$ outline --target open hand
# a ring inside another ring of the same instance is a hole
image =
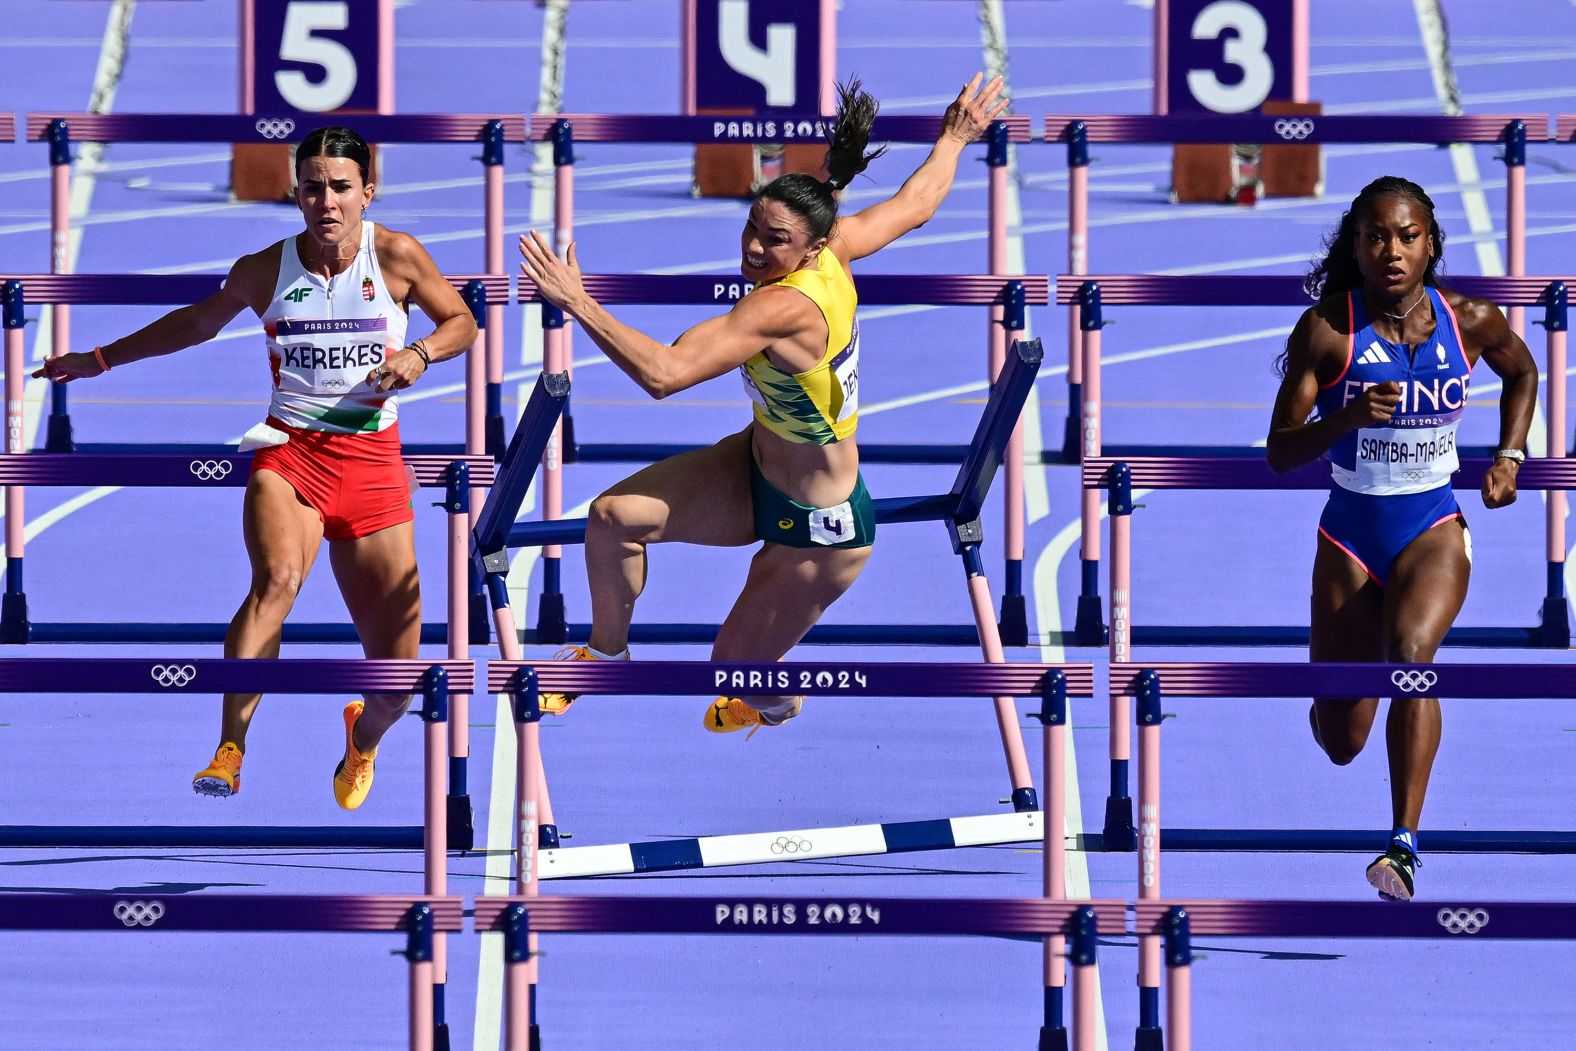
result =
[[[56,383],[66,383],[79,378],[91,378],[102,374],[105,370],[99,363],[94,354],[83,352],[73,352],[44,359],[41,367],[31,374],[33,378],[44,378]]]
[[[1003,79],[998,74],[982,87],[983,73],[976,73],[949,106],[942,119],[942,137],[950,136],[965,144],[975,142],[1008,107],[1009,99],[998,98],[1003,88]]]
[[[548,243],[540,234],[533,230],[526,236],[521,236],[519,244],[522,257],[521,272],[538,287],[544,299],[562,309],[571,309],[571,304],[584,293],[581,272],[577,262],[575,245],[572,241],[568,246],[565,259],[561,260],[555,255]]]

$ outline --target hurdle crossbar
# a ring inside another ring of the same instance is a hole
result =
[[[1576,697],[1576,668],[1560,665],[1480,665],[1377,663],[1175,663],[1145,664],[1112,662],[1109,682],[1112,695],[1135,699],[1138,744],[1140,848],[1137,852],[1140,908],[1161,898],[1161,861],[1170,833],[1163,828],[1160,792],[1162,697],[1257,697],[1306,699],[1314,696],[1415,698],[1430,697],[1501,699]],[[1257,843],[1243,830],[1192,830],[1194,842],[1213,840],[1209,849],[1334,850],[1328,832],[1284,833],[1267,842]],[[1140,1031],[1159,1028],[1160,937],[1140,930]],[[1518,848],[1539,851],[1549,841],[1535,831]],[[1370,849],[1382,849],[1386,833],[1378,832],[1369,842]],[[1502,842],[1518,834],[1494,833],[1492,838]],[[1556,836],[1568,851],[1573,836]],[[1459,851],[1471,845],[1459,840],[1452,845]]]
[[[307,121],[299,114],[154,114],[28,113],[25,139],[48,144],[52,186],[51,223],[53,247],[50,270],[59,275],[69,271],[70,185],[73,140],[100,142],[200,142],[285,144]],[[379,114],[336,115],[333,119],[355,127],[369,142],[478,144],[482,148],[484,221],[483,266],[487,273],[507,282],[504,264],[503,171],[506,142],[525,142],[526,121],[524,115],[452,114]],[[467,372],[467,412],[477,417],[476,429],[467,428],[467,451],[499,453],[502,447],[503,300],[486,307],[478,340],[486,344],[471,357],[483,360]],[[65,386],[53,386],[48,436],[50,449],[63,452],[71,447],[71,425]],[[52,307],[54,355],[70,351],[70,304],[58,303]]]
[[[1101,407],[1100,331],[1106,305],[1309,306],[1311,302],[1297,277],[1254,275],[1185,276],[1142,274],[1059,275],[1055,289],[1058,304],[1075,304],[1080,328],[1088,337],[1083,344],[1084,395],[1077,407],[1081,437],[1076,459],[1082,462],[1187,455],[1260,459],[1258,450],[1163,446],[1106,447],[1102,438]],[[1546,333],[1546,444],[1550,458],[1566,458],[1566,368],[1569,324],[1568,289],[1576,275],[1452,278],[1450,288],[1516,309],[1541,305]],[[1546,588],[1538,625],[1530,634],[1530,644],[1564,648],[1571,643],[1569,605],[1564,586],[1566,498],[1562,486],[1551,486],[1545,509]],[[1097,645],[1108,637],[1099,595],[1099,494],[1086,485],[1081,506],[1082,576],[1073,636],[1078,645]],[[1464,642],[1468,637],[1528,644],[1528,634],[1519,631],[1472,636],[1455,632],[1453,641]],[[1273,630],[1262,636],[1278,643],[1288,641],[1283,631]],[[1529,476],[1524,488],[1540,488]],[[1169,643],[1179,637],[1168,631],[1163,636]]]
[[[947,493],[874,500],[877,523],[940,521],[947,524],[954,550],[963,558],[969,580],[984,579],[978,551],[983,535],[979,522],[986,494],[1004,459],[1043,356],[1039,340],[1015,341],[1009,363],[992,390],[953,485]],[[584,543],[585,519],[559,519],[513,524],[531,476],[506,456],[503,473],[476,526],[477,547],[490,574],[507,572],[507,547],[543,546],[550,557],[553,545]],[[977,614],[973,628],[943,626],[816,626],[805,641],[933,642],[978,643],[982,632],[994,634],[994,619]],[[544,574],[544,599],[535,631],[526,635],[539,643],[585,638],[590,625],[561,622],[562,599],[557,577]],[[717,632],[714,625],[635,626],[630,635],[634,641],[661,642],[709,641]],[[546,444],[546,434],[528,443],[517,434],[522,450]],[[549,429],[555,421],[539,416],[534,426]]]
[[[16,140],[17,125],[15,114],[9,113],[0,113],[0,142],[12,142]]]
[[[463,903],[458,897],[358,896],[224,894],[102,894],[12,893],[0,895],[0,931],[131,931],[149,933],[170,931],[236,933],[315,932],[406,933],[404,955],[409,965],[408,1046],[414,1051],[435,1051],[442,1027],[437,959],[442,935],[464,931]]]
[[[1169,1051],[1191,1051],[1191,967],[1193,960],[1193,937],[1386,938],[1449,940],[1568,940],[1576,938],[1576,902],[1466,901],[1416,903],[1292,900],[1278,901],[1138,901],[1134,925],[1141,938],[1164,939],[1167,1012],[1165,1037]]]

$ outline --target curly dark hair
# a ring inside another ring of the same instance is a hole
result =
[[[874,160],[887,151],[884,145],[866,154],[871,129],[879,108],[879,102],[862,88],[861,80],[855,78],[837,87],[839,99],[831,140],[824,162],[829,178],[821,180],[805,173],[791,173],[775,179],[757,192],[754,199],[780,200],[806,221],[812,241],[828,236],[837,218],[838,209],[835,192],[846,186]]]
[[[1355,254],[1356,231],[1359,220],[1374,203],[1385,197],[1397,196],[1406,198],[1425,209],[1428,217],[1428,232],[1433,242],[1433,251],[1423,274],[1423,285],[1437,287],[1442,273],[1445,236],[1436,219],[1434,203],[1420,185],[1400,176],[1385,176],[1372,181],[1362,189],[1342,216],[1335,230],[1323,240],[1324,256],[1315,263],[1303,281],[1303,286],[1309,297],[1321,304],[1328,300],[1338,300],[1364,285]],[[1289,353],[1289,342],[1276,359],[1275,365],[1278,375],[1285,376]]]

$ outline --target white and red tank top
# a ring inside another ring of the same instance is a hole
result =
[[[301,264],[294,237],[281,242],[279,274],[270,304],[263,315],[273,385],[269,414],[293,428],[343,434],[385,431],[397,420],[397,398],[393,392],[376,392],[367,382],[367,375],[404,344],[408,321],[405,311],[388,293],[376,255],[374,223],[363,221],[361,245],[347,270],[329,279],[309,271]]]

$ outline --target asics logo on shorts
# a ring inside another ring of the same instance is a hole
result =
[[[182,665],[175,665],[155,664],[150,670],[150,675],[160,686],[168,688],[181,688],[190,684],[196,677],[196,668],[190,664]]]
[[[799,835],[785,835],[777,837],[770,847],[771,853],[775,855],[789,855],[801,853],[808,853],[812,848],[812,843]]]
[[[221,480],[229,475],[232,470],[232,464],[226,460],[193,460],[189,466],[190,473],[202,481],[214,481]]]
[[[288,118],[276,119],[266,119],[258,119],[254,125],[257,132],[265,138],[275,140],[284,139],[294,131],[296,126],[294,120]]]
[[[1314,131],[1314,121],[1307,119],[1280,119],[1275,121],[1273,127],[1276,134],[1286,140],[1300,140],[1308,138]]]
[[[1391,682],[1403,692],[1421,694],[1435,686],[1438,680],[1437,674],[1431,671],[1419,671],[1407,669],[1396,669],[1391,676]]]
[[[1437,912],[1436,921],[1451,934],[1476,934],[1488,925],[1490,919],[1488,911],[1482,908],[1470,909],[1462,908],[1458,909],[1442,908]]]
[[[128,928],[153,926],[166,913],[162,902],[127,901],[123,900],[115,903],[113,910],[115,917]]]

